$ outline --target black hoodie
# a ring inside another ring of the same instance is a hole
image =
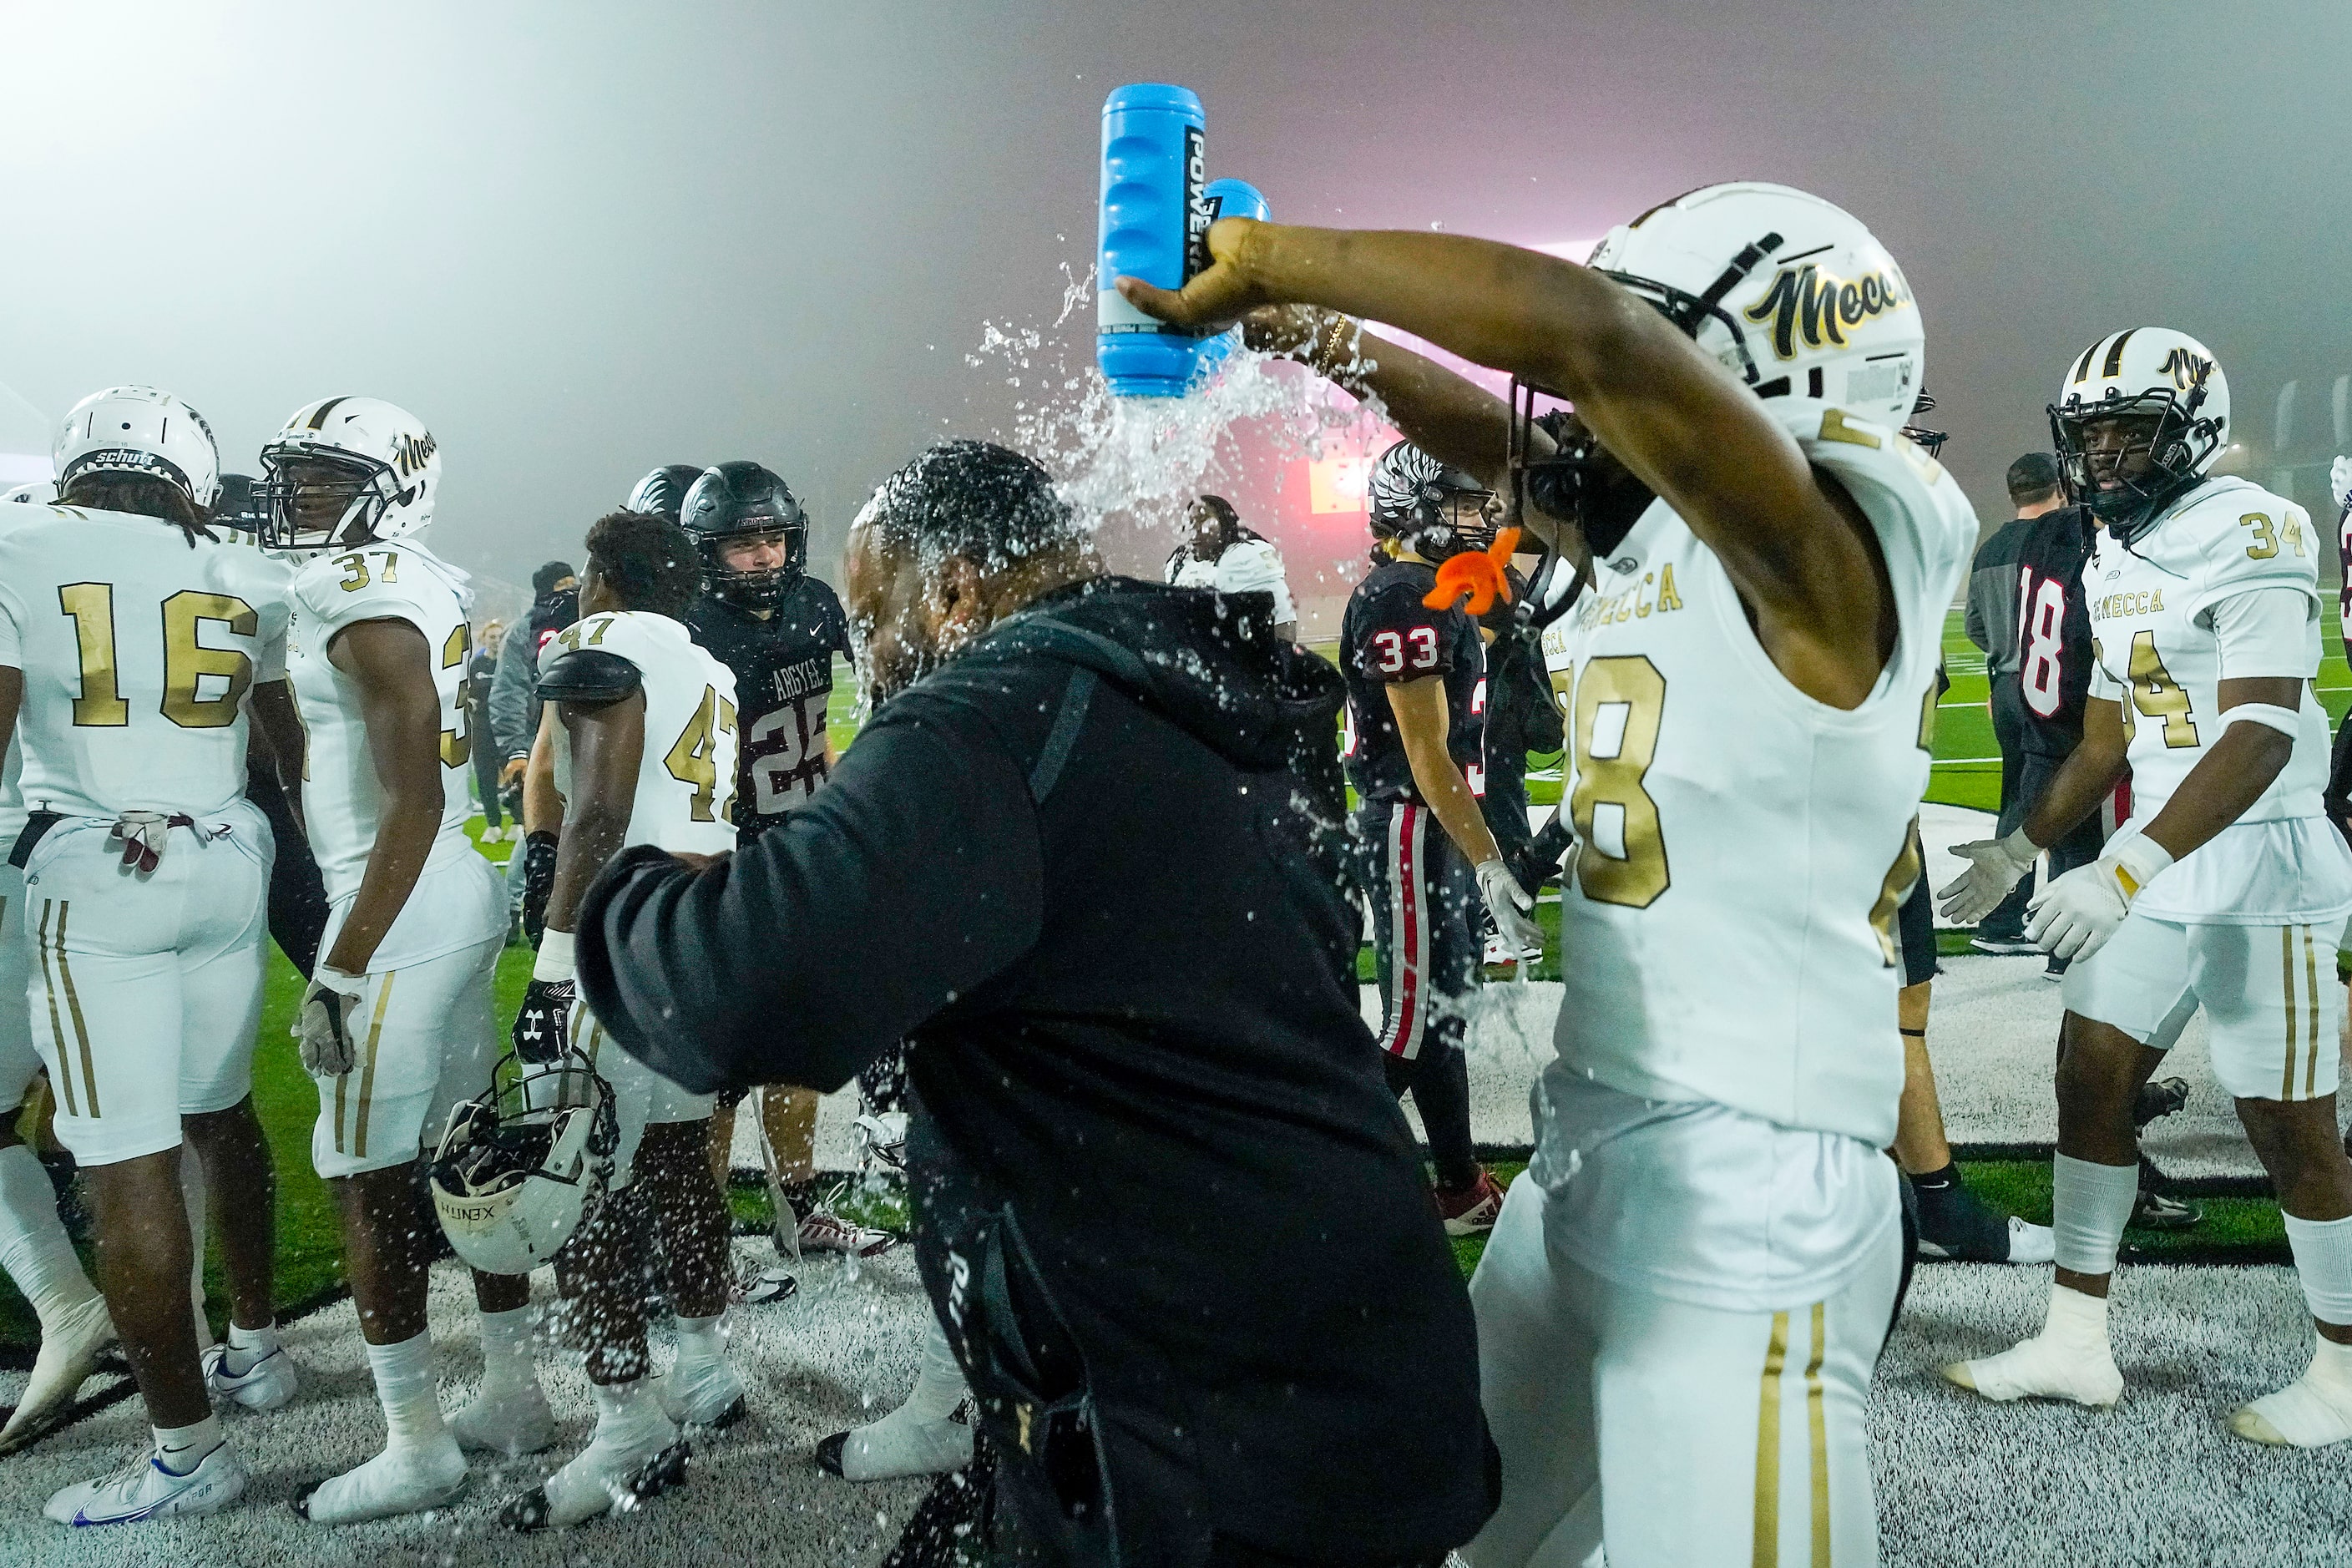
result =
[[[1018,1337],[1041,1366],[1082,1364],[1123,1563],[1200,1563],[1218,1533],[1305,1562],[1391,1562],[1440,1553],[1471,1536],[1494,1502],[1468,1301],[1358,1005],[1353,966],[1359,927],[1315,843],[1339,817],[1333,734],[1342,683],[1330,666],[1271,637],[1271,606],[1109,577],[1046,596],[884,706],[814,800],[722,866],[697,877],[656,851],[631,850],[598,879],[579,921],[580,982],[599,1019],[634,1055],[692,1089],[786,1080],[830,1091],[904,1037],[919,1105],[909,1145],[920,1266],[1003,1449],[1022,1436],[975,1323],[990,1268],[1013,1252]],[[1024,1496],[1021,1455],[1008,1452],[1001,1484]]]

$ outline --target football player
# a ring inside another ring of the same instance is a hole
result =
[[[520,1530],[573,1525],[608,1510],[618,1497],[647,1497],[677,1473],[686,1454],[679,1426],[726,1424],[743,1413],[744,1385],[725,1362],[719,1320],[726,1302],[730,1218],[708,1155],[713,1097],[690,1094],[605,1041],[601,1026],[572,1000],[573,915],[591,879],[617,850],[648,843],[677,853],[716,855],[731,849],[737,719],[734,675],[693,640],[681,619],[697,595],[700,571],[694,544],[675,521],[627,510],[602,518],[588,532],[579,622],[557,637],[539,674],[538,693],[556,718],[552,762],[565,821],[532,980],[513,1029],[516,1052],[525,1060],[551,1060],[569,1046],[612,1086],[619,1132],[606,1198],[557,1258],[558,1283],[586,1347],[598,1421],[589,1447],[505,1509],[503,1519]],[[648,1386],[641,1245],[648,1209],[667,1258],[670,1300],[677,1317],[677,1358],[668,1376]]]
[[[424,1139],[437,1136],[452,1105],[488,1088],[496,1059],[491,984],[509,922],[499,876],[465,837],[470,748],[463,690],[469,640],[465,574],[441,561],[423,541],[441,489],[442,462],[434,436],[408,412],[376,398],[337,396],[303,405],[263,448],[262,543],[307,557],[295,574],[292,680],[309,742],[303,812],[332,910],[298,1019],[301,1060],[320,1090],[311,1158],[339,1207],[353,1298],[388,1435],[383,1451],[349,1471],[301,1489],[294,1511],[319,1523],[345,1523],[441,1507],[465,1486],[463,1445],[517,1453],[547,1446],[553,1426],[530,1359],[527,1279],[476,1273],[486,1373],[474,1400],[444,1423],[426,1324],[427,1266],[413,1176]]]
[[[1483,545],[1493,526],[1484,506],[1492,491],[1402,440],[1381,453],[1368,479],[1374,567],[1355,588],[1343,613],[1339,657],[1348,689],[1342,758],[1360,803],[1353,827],[1360,847],[1360,881],[1372,908],[1375,961],[1385,1016],[1377,1034],[1391,1092],[1412,1091],[1432,1149],[1438,1206],[1449,1235],[1468,1236],[1490,1229],[1502,1205],[1502,1189],[1475,1159],[1465,1049],[1465,1002],[1481,977],[1480,923],[1475,915],[1483,893],[1508,945],[1539,951],[1543,942],[1479,808],[1484,775],[1485,649],[1478,625],[1460,605],[1430,606],[1439,563]]]
[[[1174,296],[1121,279],[1127,298],[1155,315],[1204,327],[1275,302],[1321,308],[1258,318],[1252,331],[1381,403],[1415,445],[1525,499],[1518,519],[1563,552],[1535,590],[1546,609],[1568,601],[1554,680],[1570,691],[1569,803],[1579,845],[1562,882],[1559,1052],[1534,1090],[1535,1154],[1510,1193],[1473,1281],[1486,1415],[1503,1458],[1503,1503],[1465,1554],[1476,1566],[1590,1560],[1601,1543],[1612,1566],[1876,1560],[1864,1403],[1902,1267],[1894,1140],[1905,1061],[1891,1020],[1901,971],[1893,918],[1919,868],[1909,828],[1929,774],[1922,731],[1945,620],[1977,534],[1958,486],[1899,433],[1918,390],[1925,342],[1902,269],[1859,221],[1823,200],[1780,185],[1738,183],[1687,193],[1610,232],[1586,267],[1486,241],[1419,233],[1330,233],[1224,219],[1208,236],[1213,263]],[[1542,424],[1422,357],[1367,338],[1337,310],[1378,318],[1573,404]]]
[[[187,404],[148,387],[122,386],[88,397],[68,415],[57,445],[61,503],[0,524],[0,746],[21,735],[25,820],[9,858],[22,873],[35,1038],[58,1098],[57,1134],[91,1179],[105,1302],[150,1413],[155,1447],[120,1472],[55,1492],[45,1512],[72,1527],[215,1511],[241,1495],[247,1474],[211,1406],[189,1299],[195,1251],[183,1199],[183,1142],[195,1149],[219,1196],[235,1330],[213,1391],[256,1409],[291,1399],[297,1380],[272,1326],[273,1173],[249,1092],[263,980],[264,899],[272,851],[267,818],[244,797],[249,708],[299,748],[284,674],[289,616],[286,572],[254,551],[226,542],[208,526],[218,462],[209,427]],[[78,1280],[51,1278],[49,1301]],[[61,1376],[43,1398],[70,1397]]]
[[[2057,1268],[2044,1330],[2007,1352],[1946,1368],[1952,1380],[1998,1401],[2035,1394],[2108,1406],[2123,1391],[2106,1327],[2114,1264],[2140,1186],[2133,1111],[2139,1091],[2199,1007],[2208,1012],[2212,1064],[2274,1186],[2318,1342],[2311,1366],[2294,1384],[2236,1409],[2231,1430],[2260,1442],[2312,1447],[2352,1437],[2352,1167],[2337,1140],[2336,1104],[2342,994],[2332,974],[2338,937],[2352,905],[2352,854],[2322,813],[2330,738],[2311,681],[2320,662],[2319,543],[2302,508],[2248,481],[2208,473],[2230,437],[2230,389],[2211,352],[2180,331],[2145,327],[2104,337],[2074,362],[2049,416],[2070,495],[2102,524],[2084,575],[2094,663],[2080,742],[2010,836],[1958,847],[1969,868],[1945,891],[1954,918],[1975,920],[2010,889],[2040,853],[2096,808],[2129,767],[2132,816],[2095,862],[2053,879],[2032,904],[2031,935],[2069,967],[2057,1086],[2061,1119],[2053,1179]]]
[[[703,471],[685,496],[678,519],[698,544],[703,569],[702,592],[688,619],[697,639],[734,672],[740,710],[735,826],[745,843],[774,826],[821,786],[835,759],[826,722],[834,654],[851,657],[846,620],[833,588],[806,572],[808,518],[782,479],[754,461],[730,461]],[[763,1162],[774,1210],[778,1263],[753,1281],[743,1299],[752,1304],[782,1299],[796,1288],[784,1262],[809,1249],[870,1257],[892,1244],[889,1234],[846,1221],[831,1212],[816,1189],[813,1156],[818,1096],[793,1086],[769,1086],[754,1091]],[[731,1142],[734,1105],[723,1100],[714,1136],[713,1163],[724,1166]]]

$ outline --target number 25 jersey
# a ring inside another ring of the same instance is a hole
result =
[[[575,648],[595,649],[625,658],[640,670],[645,705],[642,755],[625,846],[649,844],[667,850],[711,855],[734,849],[738,837],[732,823],[738,747],[735,679],[731,671],[697,643],[682,622],[651,612],[622,611],[590,616],[554,637],[541,660],[542,670]],[[555,786],[569,803],[574,803],[572,744],[567,725],[554,725]]]
[[[1563,1068],[1627,1094],[1658,1101],[1711,1101],[1780,1125],[1891,1143],[1904,1071],[1895,1009],[1899,972],[1894,915],[1921,868],[1913,823],[1929,775],[1928,731],[1942,628],[1977,540],[1977,521],[1959,488],[1934,461],[1892,430],[1814,401],[1769,404],[1814,466],[1839,480],[1874,530],[1885,560],[1898,628],[1894,652],[1867,700],[1845,711],[1801,694],[1765,654],[1722,563],[1668,504],[1655,500],[1605,561],[1574,609],[1546,632],[1547,658],[1570,724],[1568,797],[1579,845],[1563,880],[1561,941],[1565,993],[1555,1038]]]

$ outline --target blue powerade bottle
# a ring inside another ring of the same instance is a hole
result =
[[[1265,198],[1254,185],[1239,179],[1223,178],[1212,182],[1204,188],[1212,222],[1225,217],[1241,217],[1267,222],[1270,211]],[[1242,341],[1239,326],[1204,340],[1196,365],[1196,383],[1207,379]]]
[[[1165,289],[1176,289],[1206,264],[1205,233],[1212,217],[1206,193],[1203,110],[1197,95],[1180,85],[1141,83],[1121,87],[1108,95],[1102,112],[1102,163],[1097,284],[1098,310],[1097,360],[1111,392],[1121,396],[1174,397],[1182,395],[1195,377],[1204,340],[1145,315],[1129,305],[1113,287],[1117,277],[1131,275]]]

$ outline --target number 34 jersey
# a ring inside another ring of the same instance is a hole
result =
[[[625,846],[649,844],[667,850],[711,855],[735,848],[737,836],[732,822],[738,746],[735,679],[731,671],[694,640],[683,623],[656,613],[623,611],[589,616],[554,638],[541,661],[543,668],[574,648],[593,648],[625,659],[640,670],[645,705],[642,759]],[[569,803],[574,799],[572,746],[568,728],[560,722],[554,726],[556,788]]]
[[[2133,906],[2158,918],[2204,923],[2273,923],[2323,920],[2352,910],[2352,859],[2322,813],[2331,751],[2328,721],[2309,685],[2322,657],[2317,539],[2303,509],[2242,479],[2216,477],[2194,488],[2126,549],[2102,530],[2082,575],[2094,652],[2090,696],[2120,704],[2132,779],[2131,830],[2156,817],[2224,731],[2217,685],[2230,677],[2292,677],[2299,682],[2298,731],[2288,763],[2262,795],[2230,826],[2155,879]],[[2226,647],[2216,610],[2240,595],[2256,593],[2262,620],[2237,624],[2224,609],[2232,639]]]
[[[1813,401],[1772,404],[1815,468],[1839,480],[1876,532],[1899,624],[1895,651],[1868,700],[1846,711],[1802,695],[1766,656],[1724,566],[1668,504],[1655,500],[1608,560],[1596,560],[1586,595],[1545,634],[1548,661],[1570,728],[1569,803],[1578,841],[1562,895],[1563,1002],[1556,1041],[1564,1069],[1644,1100],[1715,1102],[1782,1126],[1851,1136],[1882,1148],[1893,1141],[1904,1063],[1895,1019],[1899,972],[1895,912],[1922,868],[1913,823],[1929,775],[1928,731],[1944,620],[1976,544],[1977,521],[1955,481],[1895,431]]]
[[[26,807],[109,820],[130,808],[205,815],[220,812],[244,796],[247,743],[246,695],[255,682],[284,679],[288,620],[287,572],[251,548],[197,538],[155,518],[78,508],[8,506],[0,521],[0,663],[23,670],[24,692],[17,729],[23,750],[22,795]]]

